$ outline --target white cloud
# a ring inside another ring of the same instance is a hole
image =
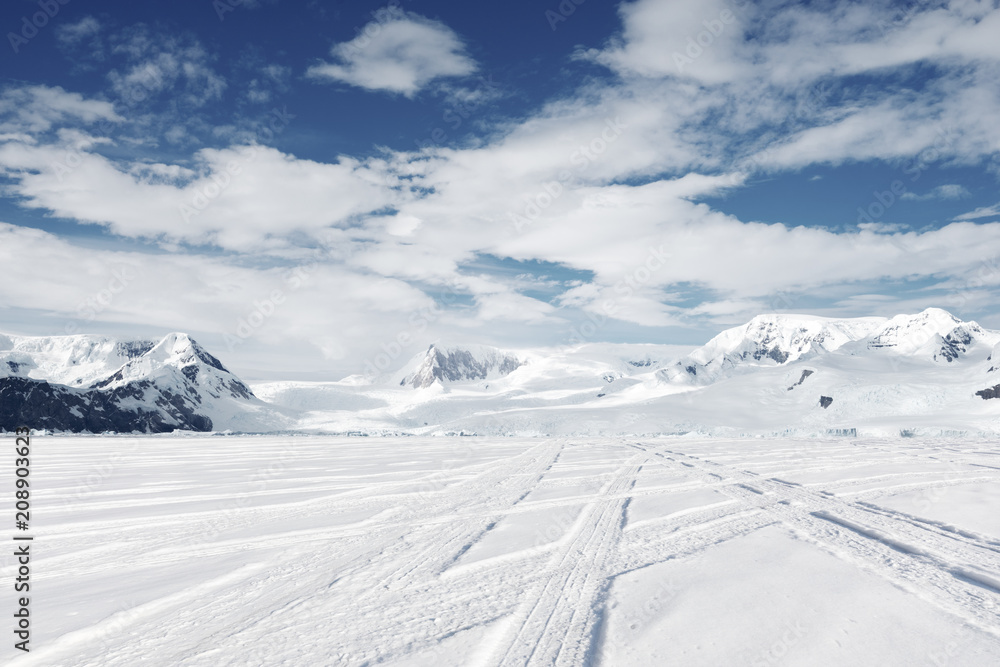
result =
[[[619,8],[624,28],[622,36],[603,51],[591,50],[586,56],[623,73],[644,76],[676,76],[691,77],[714,83],[729,81],[749,74],[749,64],[738,57],[746,16],[739,11],[734,13],[733,4],[722,0],[710,0],[694,3],[683,0],[639,0],[631,3],[622,3]]]
[[[245,98],[252,103],[259,104],[271,103],[275,92],[287,90],[291,72],[290,68],[275,64],[270,64],[259,68],[256,75],[246,86]]]
[[[687,171],[703,157],[680,139],[685,103],[662,92],[664,103],[650,108],[648,99],[629,99],[608,89],[585,105],[569,100],[552,105],[493,141],[471,149],[431,149],[360,162],[343,157],[337,164],[305,160],[264,147],[201,150],[193,167],[154,163],[118,164],[96,153],[83,134],[66,135],[60,143],[36,145],[13,141],[0,148],[0,159],[28,204],[68,218],[106,226],[116,234],[215,246],[284,260],[319,256],[353,280],[408,284],[421,295],[447,285],[470,297],[475,305],[452,322],[465,328],[500,321],[556,326],[576,310],[604,312],[610,302],[616,319],[648,326],[678,325],[699,317],[717,317],[743,302],[764,303],[776,291],[819,291],[860,281],[899,280],[915,276],[957,278],[967,270],[970,254],[1000,241],[1000,225],[955,224],[920,234],[883,226],[854,233],[742,222],[691,200],[741,186],[745,175],[739,172],[711,176],[695,173],[632,185],[614,183],[625,175],[673,169]],[[593,274],[593,279],[548,303],[525,296],[505,277],[470,273],[462,268],[482,254],[546,262]],[[52,168],[72,150],[79,152],[81,166],[66,173]],[[700,312],[680,307],[688,290],[697,289],[705,306]],[[533,203],[539,214],[518,230],[514,222]],[[354,325],[380,340],[380,335],[363,317]],[[383,305],[402,319],[406,306]]]
[[[413,331],[409,313],[432,312],[433,301],[419,290],[399,280],[375,279],[334,264],[301,262],[285,268],[252,268],[239,258],[104,250],[73,245],[46,232],[0,223],[0,261],[9,266],[31,258],[33,267],[18,280],[0,282],[0,302],[6,307],[44,313],[50,328],[34,333],[54,335],[93,330],[121,331],[125,325],[139,325],[151,335],[186,329],[234,368],[260,368],[261,345],[272,346],[263,352],[273,354],[278,347],[276,364],[305,355],[314,369],[328,367],[344,370],[359,369],[363,358],[381,351],[379,345],[389,333]],[[440,335],[451,319],[443,312],[420,324],[429,335]],[[254,311],[265,315],[262,325],[240,330],[240,325]],[[332,364],[349,351],[359,356]],[[324,364],[324,350],[332,362]]]
[[[136,107],[167,91],[171,93],[172,99],[190,107],[198,108],[220,99],[227,86],[226,80],[214,70],[209,53],[200,43],[191,38],[181,38],[155,33],[143,25],[138,25],[116,37],[113,53],[125,59],[126,67],[113,69],[107,74],[113,90],[126,107]]]
[[[904,200],[918,201],[935,200],[952,200],[959,199],[971,196],[971,193],[963,186],[959,184],[945,184],[936,187],[928,192],[921,194],[917,194],[913,192],[905,192],[900,198]]]
[[[955,221],[973,220],[990,217],[1000,217],[1000,203],[991,206],[978,208],[974,210],[960,215],[952,219]]]
[[[29,206],[51,210],[54,214],[87,223],[105,225],[116,234],[132,237],[158,238],[193,243],[212,243],[228,249],[250,251],[256,248],[285,246],[290,235],[350,224],[351,217],[383,208],[394,200],[392,191],[380,186],[379,176],[364,165],[347,158],[332,164],[296,159],[271,148],[253,145],[226,149],[205,149],[196,154],[197,172],[171,165],[150,165],[145,162],[122,171],[116,163],[89,150],[92,145],[77,135],[62,143],[40,146],[11,142],[0,146],[0,163],[18,183],[17,190]]]
[[[843,76],[920,62],[958,59],[976,61],[1000,59],[1000,43],[994,38],[1000,31],[1000,12],[988,3],[955,1],[939,6],[912,7],[903,16],[891,3],[823,3],[819,6],[763,4],[714,0],[692,4],[683,0],[637,0],[619,5],[624,29],[620,37],[603,50],[587,51],[587,56],[626,75],[691,77],[707,83],[716,84],[753,78],[791,86],[828,76]]]
[[[102,27],[99,21],[92,16],[87,16],[77,22],[61,24],[57,30],[57,38],[63,45],[72,47],[89,38],[96,37],[100,32]]]
[[[904,13],[895,5],[834,2],[818,5],[705,2],[689,3],[678,0],[638,0],[620,5],[624,30],[603,49],[586,51],[584,57],[608,66],[623,78],[616,91],[622,96],[634,95],[657,107],[661,93],[692,106],[692,113],[674,112],[674,122],[708,153],[703,164],[712,165],[712,157],[772,169],[797,169],[811,164],[916,158],[929,162],[959,158],[968,164],[1000,151],[1000,129],[994,121],[1000,95],[992,84],[1000,72],[1000,43],[994,37],[1000,27],[1000,9],[988,3],[952,2],[945,6],[911,7]],[[937,68],[920,88],[898,83],[891,78],[917,62]],[[858,82],[857,75],[876,78],[877,82]]]
[[[53,126],[70,122],[94,123],[101,120],[113,121],[117,122],[123,119],[115,113],[112,103],[96,100],[86,99],[78,93],[67,92],[62,88],[37,85],[18,88],[7,88],[0,96],[0,133],[25,133],[36,134],[50,130]]]
[[[469,76],[477,69],[477,65],[466,53],[462,41],[452,30],[443,24],[417,15],[396,10],[385,12],[363,28],[355,39],[334,45],[330,51],[336,62],[316,65],[307,70],[313,78],[339,81],[370,90],[380,90],[412,97],[433,81],[444,78]]]
[[[515,121],[494,127],[467,148],[431,147],[414,152],[383,150],[375,158],[310,160],[263,146],[209,148],[172,160],[107,158],[104,147],[80,132],[55,134],[51,129],[114,115],[110,105],[58,90],[50,111],[21,115],[13,102],[4,109],[0,169],[25,205],[131,237],[155,239],[168,254],[148,261],[164,285],[175,279],[191,305],[153,284],[142,288],[146,305],[107,311],[118,321],[169,323],[171,328],[225,329],[273,282],[274,272],[247,270],[250,263],[321,263],[309,297],[260,334],[270,341],[307,340],[328,355],[365,353],[403,331],[430,338],[433,329],[456,328],[479,340],[504,332],[525,342],[538,331],[561,331],[582,312],[607,313],[621,321],[652,327],[728,321],[775,307],[777,293],[833,301],[836,308],[887,309],[900,298],[876,294],[880,282],[920,280],[926,289],[963,294],[980,252],[1000,245],[1000,225],[960,222],[1000,215],[1000,205],[969,212],[941,229],[914,232],[902,221],[874,223],[849,232],[742,221],[697,201],[743,187],[753,173],[866,160],[893,161],[911,189],[931,163],[975,164],[1000,152],[998,66],[977,25],[991,25],[995,11],[979,3],[915,11],[897,18],[877,6],[830,3],[825,14],[787,3],[774,8],[766,26],[750,3],[718,32],[726,5],[641,1],[622,5],[623,35],[603,51],[588,53],[621,76],[593,80]],[[338,62],[311,69],[312,75],[411,96],[428,87],[476,103],[441,79],[469,74],[475,67],[457,36],[444,26],[406,13],[382,15],[356,39],[333,48]],[[212,69],[208,53],[172,48],[142,33],[119,47],[130,60],[110,79],[121,93],[141,84],[146,66],[158,69],[161,92],[187,89],[185,63]],[[481,267],[482,255],[553,264],[576,279],[555,282],[546,300],[531,297],[533,281]],[[451,290],[463,297],[461,306],[416,319],[432,323],[417,333],[413,315],[435,305],[434,295]],[[938,67],[916,87],[889,71],[922,58]],[[968,38],[968,46],[945,39],[907,47],[906,39],[936,36],[935,19]],[[35,286],[5,288],[14,303],[64,312],[72,303],[29,304]],[[280,88],[288,71],[252,71],[260,97]],[[714,37],[679,73],[674,58],[705,30]],[[63,259],[79,252],[47,236],[33,251]],[[912,197],[955,199],[969,195],[962,185],[948,184]],[[227,262],[191,248],[204,243],[232,254]],[[869,71],[878,85],[837,78]],[[176,141],[187,141],[188,126],[173,122]],[[232,136],[236,128],[218,128],[217,138]],[[32,99],[22,90],[9,93],[13,100]],[[60,170],[72,155],[79,166]],[[157,298],[168,305],[151,314]]]

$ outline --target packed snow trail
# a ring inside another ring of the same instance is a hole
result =
[[[418,665],[871,664],[992,665],[1000,662],[1000,449],[990,442],[832,439],[720,440],[681,438],[624,440],[434,438],[218,437],[37,437],[33,469],[32,652],[26,655],[5,646],[4,665]],[[9,581],[14,573],[13,557],[3,555],[0,574]]]

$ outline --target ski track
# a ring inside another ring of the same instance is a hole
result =
[[[998,451],[982,444],[888,440],[773,441],[771,448],[743,440],[411,439],[296,438],[295,464],[282,467],[261,483],[225,470],[243,451],[247,471],[288,450],[282,439],[152,439],[141,457],[123,461],[85,496],[72,493],[87,459],[79,448],[95,439],[50,438],[53,464],[40,461],[33,475],[46,483],[35,491],[36,535],[33,581],[45,583],[33,616],[41,629],[47,616],[60,619],[59,631],[37,637],[35,651],[10,660],[9,665],[389,665],[419,656],[418,664],[451,664],[442,644],[477,632],[477,651],[462,663],[496,667],[516,665],[596,665],[608,591],[617,576],[658,563],[691,560],[719,545],[770,525],[892,585],[996,640],[1000,661],[1000,537],[878,504],[901,491],[933,494],[965,484],[1000,484],[1000,470],[990,465]],[[468,561],[468,554],[487,539],[496,547],[524,517],[537,517],[540,510],[565,519],[550,539],[512,542],[507,549]],[[715,490],[719,499],[630,523],[630,505],[697,490]],[[60,610],[59,599],[81,603],[96,591],[109,590],[129,605]],[[157,582],[149,592],[115,583],[121,580]],[[182,468],[187,456],[201,469],[194,475]],[[862,471],[880,464],[910,472]],[[4,559],[0,575],[10,577],[14,566]],[[249,498],[242,506],[226,505],[235,496]],[[553,497],[530,498],[540,488]]]

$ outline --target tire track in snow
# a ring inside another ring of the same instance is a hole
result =
[[[961,535],[951,534],[945,535],[928,527],[906,522],[829,494],[771,479],[765,479],[737,468],[699,459],[677,452],[669,452],[681,464],[686,461],[706,475],[721,475],[732,482],[724,491],[748,507],[755,507],[780,520],[794,530],[798,536],[822,547],[841,558],[876,574],[939,608],[995,636],[1000,636],[1000,600],[995,591],[968,576],[970,572],[986,580],[1000,579],[996,572],[998,560],[992,545]],[[636,444],[637,449],[657,454],[654,449]]]
[[[639,470],[647,457],[640,454],[626,462],[605,489],[602,499],[588,506],[576,533],[563,549],[553,555],[546,567],[546,575],[527,594],[527,599],[510,623],[508,632],[491,663],[502,666],[543,664],[566,665],[583,665],[591,649],[596,633],[596,606],[603,591],[614,549],[620,541],[628,498],[624,495],[634,484]]]
[[[397,631],[387,636],[383,626],[353,623],[330,640],[331,649],[349,655],[352,646],[376,647],[350,656],[350,664],[381,660],[395,653],[408,652],[424,638],[443,631],[427,611],[436,607],[453,608],[448,597],[435,594],[435,579],[466,544],[478,538],[496,518],[496,513],[513,505],[527,495],[565,446],[561,441],[545,441],[516,456],[498,462],[478,475],[449,486],[448,494],[428,494],[424,503],[409,508],[404,522],[394,522],[393,527],[374,527],[340,563],[332,581],[313,579],[312,588],[290,597],[284,603],[297,605],[278,619],[248,618],[244,626],[233,628],[225,643],[269,646],[257,655],[265,661],[279,648],[273,645],[304,631],[304,626],[329,624],[330,618],[317,618],[317,610],[335,600],[344,614],[352,618],[391,619]],[[323,572],[314,559],[296,564],[299,571]],[[206,661],[189,664],[218,664],[208,660],[214,652],[204,654]],[[414,602],[415,597],[425,597],[420,604]],[[296,647],[287,647],[294,654]]]

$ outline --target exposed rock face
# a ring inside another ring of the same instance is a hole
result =
[[[794,390],[794,387],[799,386],[803,383],[805,379],[812,375],[814,371],[806,369],[808,370],[803,370],[800,379],[795,383],[792,386],[788,387],[788,391]]]
[[[19,377],[0,378],[0,428],[11,431],[21,426],[50,430],[99,433],[104,432],[137,432],[150,433],[171,432],[175,430],[212,431],[212,419],[196,412],[199,401],[167,389],[158,389],[149,381],[133,382],[106,392],[94,389],[80,389]],[[136,407],[126,407],[127,403]]]
[[[832,397],[825,396],[821,396],[819,403],[822,408],[826,409],[831,405],[833,401]]]
[[[972,333],[963,327],[954,330],[944,337],[942,345],[940,349],[934,357],[936,359],[939,357],[943,358],[950,363],[968,351],[968,347],[974,340]]]
[[[452,382],[471,381],[506,376],[521,366],[522,362],[516,357],[494,348],[483,347],[472,349],[450,348],[441,348],[431,345],[426,353],[423,361],[418,369],[411,375],[403,379],[400,384],[420,388],[428,387],[437,382]]]
[[[995,398],[1000,398],[1000,385],[996,385],[993,387],[984,389],[976,392],[976,395],[981,397],[982,399],[987,400]]]

